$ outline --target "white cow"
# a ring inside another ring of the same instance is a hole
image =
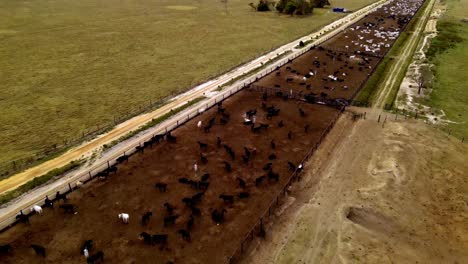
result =
[[[118,216],[120,220],[121,219],[123,222],[123,223],[128,224],[129,220],[129,214],[124,213],[120,213]]]
[[[35,205],[31,208],[31,212],[36,212],[34,213],[42,214],[42,207],[37,205]]]
[[[84,248],[83,253],[83,254],[87,259],[89,256],[89,252],[87,248]]]

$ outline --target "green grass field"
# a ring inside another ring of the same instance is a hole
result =
[[[229,1],[227,14],[221,1],[207,0],[110,1],[32,0],[21,1],[5,0],[0,2],[0,143],[0,169],[14,161],[32,157],[56,144],[75,138],[101,125],[111,123],[114,117],[123,116],[128,110],[186,89],[284,43],[311,32],[341,16],[326,9],[316,9],[313,16],[302,18],[279,15],[275,12],[263,13],[253,12],[248,4],[252,0],[235,0]],[[332,0],[332,4],[353,10],[366,5],[376,0]]]
[[[455,122],[448,125],[452,129],[454,136],[468,138],[468,95],[467,91],[468,77],[468,22],[462,22],[462,19],[468,19],[468,0],[447,0],[447,10],[445,14],[439,21],[437,27],[440,34],[431,42],[431,47],[428,52],[429,58],[435,65],[435,80],[430,98],[423,102],[439,110],[443,110],[446,114],[448,120]]]

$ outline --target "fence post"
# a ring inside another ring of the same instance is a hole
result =
[[[89,173],[90,179],[91,180],[92,179],[92,175],[90,170],[88,173]]]

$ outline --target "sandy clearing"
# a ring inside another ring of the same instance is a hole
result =
[[[287,205],[270,225],[267,239],[261,242],[257,239],[242,263],[466,263],[468,259],[468,223],[467,203],[468,183],[465,176],[468,172],[468,147],[429,126],[415,120],[389,121],[383,126],[374,120],[362,120],[352,123],[349,118],[342,117],[315,156],[306,166],[307,171],[302,181],[294,185],[292,194]]]

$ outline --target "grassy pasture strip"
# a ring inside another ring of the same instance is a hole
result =
[[[413,30],[430,1],[427,0],[418,11],[410,22],[409,22],[404,30],[397,39],[386,55],[377,67],[372,75],[357,95],[355,99],[361,105],[368,105],[375,99],[374,97],[380,89],[385,79],[394,63],[394,58],[398,57],[400,53],[404,51],[403,47]],[[392,88],[392,105],[398,91],[398,88],[402,81],[407,70],[400,72],[398,79],[401,78]],[[404,64],[406,70],[410,63],[412,58],[411,56],[406,60]]]
[[[466,114],[468,111],[468,94],[466,91],[468,80],[468,75],[466,72],[468,68],[468,23],[461,20],[467,19],[468,9],[468,0],[454,1],[456,0],[446,0],[447,10],[437,24],[438,35],[432,39],[430,46],[426,54],[429,60],[434,66],[432,69],[435,76],[435,80],[432,85],[433,89],[427,99],[422,100],[422,104],[430,106],[439,111],[442,110],[450,121],[444,129],[448,131],[459,139],[468,137],[468,119]]]
[[[16,198],[27,192],[48,182],[55,177],[60,176],[80,166],[84,163],[84,160],[79,160],[77,161],[73,161],[63,167],[54,169],[46,174],[35,178],[28,182],[22,185],[16,189],[8,192],[0,196],[0,205],[7,203]]]

